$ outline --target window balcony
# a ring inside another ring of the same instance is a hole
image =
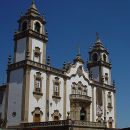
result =
[[[70,94],[70,100],[72,101],[76,101],[76,102],[80,101],[87,102],[91,103],[91,97],[90,97],[86,95],[74,94]]]

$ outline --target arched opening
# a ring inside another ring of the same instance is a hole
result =
[[[109,127],[109,128],[113,128],[113,123],[111,122],[108,123]]]
[[[106,62],[107,61],[106,56],[106,54],[103,54],[103,61]]]
[[[54,116],[54,121],[59,121],[59,116]]]
[[[34,114],[33,118],[33,122],[41,122],[41,119],[40,114]]]
[[[98,57],[97,53],[94,53],[92,57],[92,59],[95,63],[98,59]]]
[[[34,30],[39,33],[40,33],[40,29],[41,27],[39,22],[36,22],[35,25]]]
[[[32,112],[33,118],[33,122],[41,122],[41,117],[43,114],[43,113],[40,109],[39,107],[36,107],[34,111]]]
[[[22,25],[22,31],[28,30],[27,29],[27,21],[24,21]]]
[[[52,114],[51,115],[53,119],[53,121],[59,121],[61,117],[61,113],[60,115],[59,110],[54,110],[54,113]]]
[[[81,121],[85,121],[86,117],[86,112],[84,108],[81,108],[80,113],[80,119]]]

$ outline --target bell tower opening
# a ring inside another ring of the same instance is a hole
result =
[[[38,22],[36,22],[34,26],[34,30],[39,33],[40,33],[41,27],[40,23]]]
[[[98,57],[97,53],[95,53],[92,55],[92,59],[95,63],[98,59]]]
[[[22,29],[20,30],[24,31],[27,30],[27,21],[24,21],[22,24]]]

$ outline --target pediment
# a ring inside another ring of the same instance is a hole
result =
[[[89,80],[89,73],[88,72],[84,70],[84,68],[83,64],[81,64],[77,63],[77,64],[71,66],[67,73],[67,76],[71,77],[70,78],[78,76],[79,78],[83,77],[85,81],[86,80],[89,84],[90,81]]]

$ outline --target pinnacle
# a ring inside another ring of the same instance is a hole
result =
[[[36,1],[32,0],[31,9],[33,9],[37,10],[35,3],[35,2]]]

